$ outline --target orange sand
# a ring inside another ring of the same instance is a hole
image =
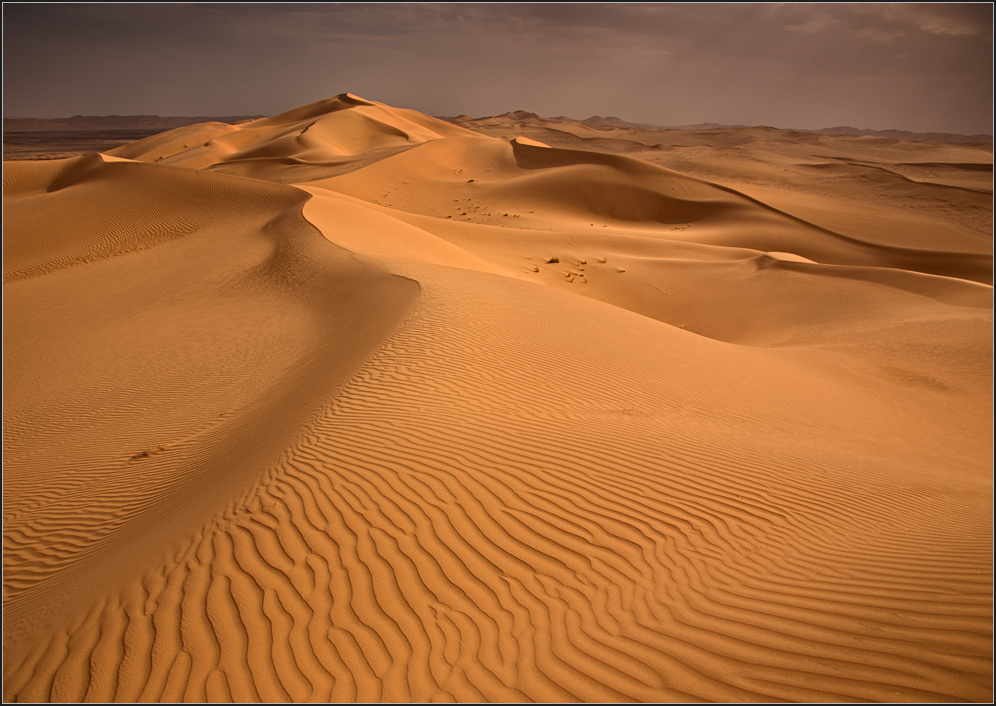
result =
[[[505,118],[456,125],[345,94],[263,120],[184,127],[100,155],[4,164],[4,700],[377,701],[992,700],[992,153],[985,148],[767,130],[645,131]]]

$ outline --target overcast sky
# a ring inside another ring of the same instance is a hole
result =
[[[706,122],[809,128],[849,125],[861,128],[976,133],[992,133],[992,4],[324,4],[8,4],[3,5],[4,117],[65,117],[73,115],[143,114],[205,116],[272,114],[342,92],[430,114],[483,116],[521,109],[547,116],[617,116],[629,121],[666,125]]]

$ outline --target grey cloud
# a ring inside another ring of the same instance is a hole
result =
[[[272,113],[343,90],[433,113],[485,114],[520,108],[553,114],[613,114],[640,122],[757,122],[820,128],[831,122],[922,130],[982,131],[991,125],[992,5],[675,4],[671,3],[611,4],[315,4],[67,5],[4,5],[5,96],[8,113],[141,112]]]

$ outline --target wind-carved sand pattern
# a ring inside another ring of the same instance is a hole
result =
[[[991,286],[991,237],[945,225],[957,248],[928,247],[930,221],[915,246],[838,232],[751,196],[639,160],[494,137],[346,94],[246,125],[193,126],[121,148],[114,155],[5,165],[4,698],[29,701],[828,701],[991,701],[992,694]],[[937,163],[983,157],[962,146],[938,146]]]

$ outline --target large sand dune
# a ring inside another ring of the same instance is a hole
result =
[[[345,94],[271,118],[185,127],[100,154],[46,162],[4,163],[4,693],[5,700],[716,701],[991,701],[992,695],[992,316],[991,152],[979,147],[750,130],[640,131],[506,118],[457,125]]]

